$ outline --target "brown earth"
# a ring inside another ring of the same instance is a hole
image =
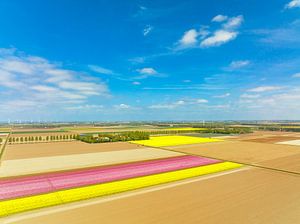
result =
[[[125,198],[121,198],[106,202],[101,202],[94,204],[86,205],[80,208],[70,208],[69,210],[59,211],[52,213],[45,211],[37,216],[25,217],[22,220],[22,214],[19,215],[19,221],[11,219],[4,223],[29,224],[41,223],[46,224],[62,224],[66,223],[79,224],[89,223],[118,224],[151,224],[155,223],[172,224],[213,224],[217,223],[244,224],[264,224],[268,223],[277,224],[291,224],[300,223],[300,180],[299,176],[262,169],[256,168],[242,171],[208,179],[201,180],[165,189],[139,194]],[[48,211],[52,211],[50,207]]]
[[[241,140],[246,140],[259,139],[263,138],[274,137],[279,136],[277,137],[283,136],[283,137],[287,136],[292,137],[300,137],[300,133],[294,132],[289,132],[271,131],[255,131],[255,132],[247,134],[237,135],[238,136],[233,136],[232,139]]]
[[[7,145],[3,156],[3,160],[10,160],[30,158],[40,157],[57,156],[64,155],[81,154],[101,152],[112,151],[117,151],[122,150],[143,148],[142,146],[125,142],[108,143],[90,144],[78,141],[73,141],[71,142],[59,142],[28,144],[19,144]]]
[[[264,161],[259,164],[266,167],[271,167],[273,168],[286,170],[300,173],[300,154],[295,154],[297,155],[292,155],[275,159]]]
[[[197,155],[232,161],[240,163],[243,163],[255,165],[263,165],[269,168],[273,168],[282,169],[289,171],[295,172],[296,171],[300,173],[299,162],[300,150],[298,146],[281,145],[260,143],[249,142],[241,141],[226,141],[222,142],[205,144],[189,145],[181,146],[165,147],[174,151]],[[265,161],[269,161],[277,159],[280,161],[280,158],[285,158],[287,162],[277,163],[273,162],[263,163]],[[289,164],[288,167],[285,163],[290,163]],[[287,160],[291,159],[290,162]]]
[[[296,140],[300,140],[300,137],[286,136],[272,136],[270,137],[260,138],[252,139],[242,140],[245,141],[255,142],[262,143],[276,143],[284,141]]]
[[[138,161],[165,158],[183,155],[183,154],[176,152],[154,148],[150,148],[140,147],[142,148],[132,149],[114,150],[110,151],[81,154],[65,155],[32,158],[9,160],[2,160],[0,168],[0,178],[9,178],[19,176],[24,176],[43,173],[53,172],[57,172],[65,170],[83,169],[87,168],[117,164],[134,162]]]

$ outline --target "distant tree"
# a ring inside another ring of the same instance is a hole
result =
[[[35,139],[35,141],[38,141],[38,136],[36,136]]]
[[[0,139],[0,143],[2,143],[3,139],[1,137]]]
[[[17,136],[16,138],[16,142],[19,142],[19,138]]]
[[[26,138],[25,136],[24,141],[27,142],[28,140],[27,136]]]
[[[49,141],[49,136],[46,136],[46,141]]]
[[[42,137],[40,135],[38,139],[40,141],[42,141]]]

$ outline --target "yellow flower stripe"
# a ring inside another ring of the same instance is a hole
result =
[[[223,140],[211,138],[192,137],[190,136],[181,136],[176,135],[172,136],[158,136],[150,137],[150,139],[149,140],[145,140],[129,141],[132,143],[148,146],[153,147],[157,147],[172,146],[190,144],[205,143],[214,142],[218,142],[223,141]]]
[[[218,172],[241,167],[243,165],[230,162],[224,162],[210,165],[197,167],[181,170],[158,174],[135,178],[119,181],[101,184],[82,187],[78,188],[59,191],[47,194],[39,195],[23,198],[21,198],[0,202],[0,216],[4,216],[39,208],[61,204],[97,197],[104,196],[137,189],[171,182],[189,178]]]

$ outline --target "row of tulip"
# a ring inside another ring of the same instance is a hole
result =
[[[213,164],[189,168],[185,169],[162,173],[128,179],[111,182],[92,185],[69,189],[38,195],[8,200],[0,202],[0,216],[4,216],[40,208],[62,204],[92,198],[111,195],[114,194],[124,192],[171,182],[185,179],[218,172],[241,167],[240,164],[229,162],[222,162]]]

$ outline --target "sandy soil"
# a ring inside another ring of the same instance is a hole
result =
[[[258,139],[272,137],[281,136],[298,137],[300,136],[300,134],[295,132],[288,132],[270,131],[255,131],[255,132],[247,134],[239,135],[232,137],[233,139],[240,140],[247,140]]]
[[[272,137],[268,137],[253,139],[248,139],[243,141],[247,141],[254,142],[263,143],[276,143],[284,141],[297,140],[299,140],[299,137],[287,136],[270,136]]]
[[[37,223],[50,224],[54,223],[58,224],[63,223],[81,224],[86,223],[104,223],[141,224],[139,223],[148,224],[158,223],[171,224],[196,224],[200,223],[205,224],[221,223],[240,224],[263,224],[267,223],[278,224],[289,224],[300,223],[300,181],[299,176],[271,171],[263,169],[254,168],[249,170],[242,171],[226,175],[185,184],[174,187],[136,195],[129,197],[101,203],[88,205],[81,208],[77,208],[29,218],[13,222],[3,222],[6,223],[30,224]]]
[[[41,157],[29,159],[5,160],[1,162],[0,171],[0,177],[7,177],[33,174],[51,172],[66,170],[86,168],[90,167],[132,162],[134,161],[147,160],[177,156],[182,155],[181,153],[158,149],[152,148],[142,148],[138,149],[135,149],[116,151],[99,152],[95,153],[81,154],[67,155],[61,156]]]
[[[295,146],[282,145],[270,144],[259,143],[240,141],[226,141],[218,143],[200,144],[197,145],[187,146],[165,147],[179,152],[197,155],[210,157],[219,159],[226,160],[243,163],[257,165],[266,164],[262,161],[272,160],[286,157],[291,156],[290,159],[294,155],[299,156],[300,152],[299,147]],[[291,163],[289,167],[291,171],[296,169],[300,172],[297,168],[299,166],[295,163]],[[276,168],[281,168],[289,171],[285,165],[279,165],[282,163],[277,163]],[[268,163],[270,168],[273,168],[273,163]]]
[[[116,151],[132,149],[138,149],[144,147],[137,145],[124,142],[108,143],[94,144],[90,144],[78,141],[74,141],[70,142],[59,142],[27,144],[19,144],[7,145],[5,152],[3,156],[3,160],[8,160],[21,159],[41,157],[55,156],[77,154],[81,154],[102,152],[111,151]]]
[[[260,165],[273,168],[286,170],[294,172],[300,173],[300,154],[295,154],[297,155],[293,155],[279,158],[260,162]]]
[[[300,146],[300,139],[299,138],[296,140],[286,141],[282,142],[278,142],[277,144],[290,145]]]

